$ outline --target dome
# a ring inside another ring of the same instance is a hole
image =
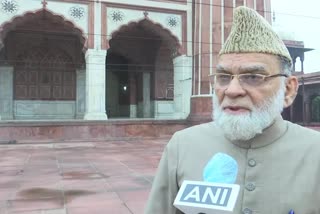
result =
[[[282,40],[290,40],[297,41],[299,40],[293,31],[287,30],[283,27],[279,26],[273,26],[273,28],[275,31],[279,36]]]
[[[296,35],[292,30],[276,21],[275,13],[273,13],[273,16],[272,27],[274,30],[279,36],[282,40],[286,40],[299,41],[299,37],[298,39]]]

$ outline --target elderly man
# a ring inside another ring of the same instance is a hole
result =
[[[215,153],[224,153],[232,157],[237,161],[239,168],[235,183],[240,185],[240,192],[233,213],[285,214],[289,213],[304,214],[320,214],[320,133],[283,120],[281,116],[281,111],[292,104],[296,95],[298,87],[297,77],[291,76],[291,59],[287,49],[268,23],[255,11],[245,7],[240,7],[234,10],[234,21],[230,35],[221,50],[217,67],[215,72],[211,77],[214,90],[213,101],[214,122],[192,127],[176,133],[165,148],[152,188],[145,214],[177,214],[181,212],[172,205],[181,184],[185,180],[202,181],[203,168]]]

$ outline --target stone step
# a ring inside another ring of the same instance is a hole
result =
[[[101,141],[123,139],[137,139],[154,138],[169,137],[175,132],[189,126],[187,120],[163,120],[146,119],[142,120],[117,120],[95,121],[48,121],[4,121],[0,123],[0,134],[1,138],[0,143],[5,144],[30,143],[47,143],[66,141],[70,142],[89,141]]]

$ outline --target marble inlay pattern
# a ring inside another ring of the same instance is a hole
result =
[[[75,7],[71,7],[69,11],[70,16],[76,20],[80,20],[84,18],[85,14],[85,12],[84,8],[77,6],[73,6]]]
[[[173,16],[169,16],[167,19],[167,24],[170,28],[174,28],[179,26],[179,21],[177,17]]]
[[[113,21],[114,22],[121,22],[123,21],[125,16],[123,12],[118,10],[115,10],[111,12],[110,17]]]
[[[19,7],[18,3],[16,2],[18,1],[12,0],[2,0],[1,5],[1,10],[4,12],[9,14],[13,14],[17,12]]]

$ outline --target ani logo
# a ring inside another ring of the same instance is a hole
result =
[[[10,14],[10,13],[12,14],[17,12],[18,10],[18,3],[14,0],[3,0],[1,3],[1,7],[4,12]]]
[[[112,11],[110,15],[111,19],[115,22],[122,22],[124,19],[124,13],[120,11]]]
[[[79,20],[83,18],[85,14],[85,12],[84,8],[77,6],[73,6],[75,7],[71,7],[69,11],[70,16],[77,20]]]
[[[167,19],[167,25],[172,28],[174,28],[178,26],[179,22],[178,18],[174,16],[169,16]]]

